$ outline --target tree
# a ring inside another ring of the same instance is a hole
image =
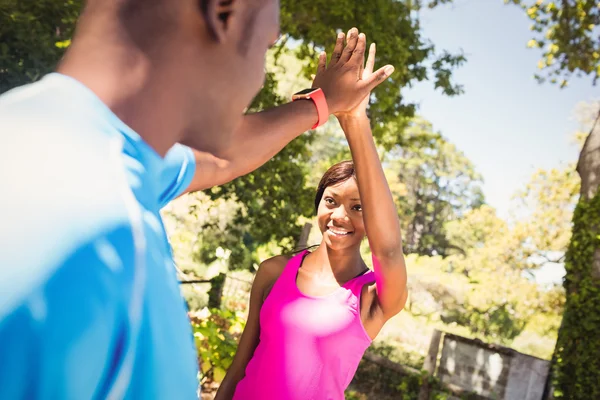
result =
[[[508,224],[497,216],[494,209],[486,205],[467,211],[459,218],[447,223],[445,229],[448,241],[458,250],[444,258],[436,257],[410,256],[409,261],[415,272],[413,277],[418,283],[412,283],[411,291],[418,299],[410,308],[413,314],[438,318],[449,327],[458,325],[469,334],[484,340],[508,345],[528,327],[542,321],[547,332],[541,327],[530,327],[541,329],[543,335],[556,333],[563,297],[560,290],[542,288],[523,274],[523,270],[527,265],[519,249],[522,245]]]
[[[429,79],[446,95],[458,95],[463,89],[452,81],[452,70],[466,61],[463,55],[437,51],[431,42],[422,36],[417,12],[421,2],[389,0],[378,0],[373,2],[309,0],[297,1],[281,0],[281,27],[283,39],[271,54],[272,66],[277,66],[281,55],[290,55],[303,66],[298,74],[307,78],[315,71],[318,52],[322,49],[331,51],[337,31],[355,26],[368,34],[369,41],[377,41],[379,62],[396,65],[396,73],[373,94],[377,100],[370,108],[377,138],[395,144],[402,140],[402,130],[394,130],[392,135],[384,128],[387,120],[405,121],[413,115],[415,106],[402,98],[402,89],[414,82]],[[232,265],[246,268],[256,261],[255,249],[274,240],[289,248],[300,232],[299,217],[311,215],[311,191],[307,188],[306,177],[312,155],[308,146],[314,136],[314,132],[299,138],[259,170],[222,187],[205,192],[213,200],[233,200],[241,204],[227,228],[229,239],[222,243],[235,251],[230,258]],[[59,1],[55,0],[1,0],[0,8],[0,93],[18,85],[34,81],[53,69],[68,46],[82,2],[78,0]],[[269,72],[263,89],[248,111],[258,111],[285,102],[290,93],[281,94],[277,89],[280,75]],[[215,241],[203,240],[199,250],[203,259],[209,259],[214,252]]]
[[[548,77],[552,83],[559,83],[562,88],[568,84],[568,78],[574,74],[578,76],[589,75],[593,77],[594,85],[600,75],[600,37],[596,28],[600,25],[600,9],[596,0],[574,0],[550,1],[538,0],[534,3],[522,0],[504,0],[521,6],[533,23],[531,29],[536,35],[527,45],[533,48],[543,48],[543,56],[538,65],[539,69],[547,70],[546,77],[536,75],[536,79],[543,83]]]
[[[331,1],[325,0],[281,0],[281,29],[289,39],[300,41],[298,48],[298,59],[307,61],[304,73],[307,78],[316,71],[317,51],[324,48],[331,50],[335,36],[337,31],[346,30],[353,26],[366,33],[369,41],[376,42],[378,47],[377,53],[378,63],[395,65],[398,71],[378,88],[375,94],[377,100],[371,108],[371,114],[375,127],[398,116],[413,116],[415,105],[405,102],[401,94],[403,89],[416,81],[431,79],[436,87],[441,89],[444,94],[451,96],[462,93],[462,86],[452,83],[452,70],[466,61],[462,54],[453,55],[445,51],[437,53],[433,44],[422,36],[417,12],[421,7],[421,3],[413,1],[380,0],[366,1],[344,0]],[[431,68],[426,67],[431,61]]]
[[[414,13],[418,6],[408,1],[380,0],[373,2],[309,0],[292,1],[282,0],[281,5],[281,29],[285,36],[273,55],[275,67],[279,64],[281,56],[292,54],[302,66],[301,74],[306,80],[315,72],[318,52],[322,49],[331,51],[336,32],[354,26],[367,33],[369,40],[378,43],[378,63],[383,64],[389,63],[399,67],[398,72],[376,90],[374,96],[375,100],[369,111],[375,127],[374,132],[377,139],[390,145],[401,142],[403,134],[401,130],[393,130],[391,135],[388,125],[389,120],[405,121],[414,115],[414,104],[403,102],[401,90],[412,82],[424,80],[432,73],[434,85],[448,95],[455,95],[462,92],[462,87],[451,82],[451,71],[466,61],[462,54],[454,55],[447,52],[436,54],[434,46],[421,36],[419,22]],[[213,191],[211,198],[235,198],[244,204],[236,220],[238,232],[235,236],[244,238],[245,257],[235,251],[231,258],[232,266],[246,266],[257,261],[255,249],[273,240],[278,240],[284,249],[290,249],[300,233],[301,225],[299,217],[312,215],[312,190],[306,188],[306,179],[313,171],[311,161],[311,149],[307,146],[315,137],[313,133],[298,138],[270,162],[255,172]],[[273,96],[281,75],[269,74],[265,88],[250,110],[257,111],[283,102],[282,96]],[[287,44],[291,40],[294,44],[292,51]],[[433,66],[428,71],[427,62]]]
[[[74,26],[82,5],[81,0],[68,0],[64,1],[50,0],[0,0],[0,94],[14,87],[35,81],[52,71],[68,46],[73,32]]]
[[[523,256],[529,258],[531,267],[542,266],[548,263],[562,263],[571,237],[573,212],[579,196],[580,181],[572,162],[562,168],[554,168],[547,170],[540,169],[533,174],[525,188],[517,193],[515,197],[520,201],[519,215],[515,223],[516,234],[522,243]]]
[[[600,285],[600,173],[600,111],[582,148],[577,167],[577,171],[581,178],[580,198],[573,219],[573,233],[566,256],[565,266],[566,272],[564,283],[566,294],[565,309],[553,360],[554,385],[557,390],[556,397],[571,399],[600,398],[600,360],[597,356],[600,352]]]
[[[581,179],[580,197],[574,214],[572,235],[565,261],[566,276],[564,282],[566,297],[565,309],[553,360],[552,377],[556,398],[581,399],[600,398],[600,360],[597,356],[600,352],[600,257],[600,192],[600,108],[597,108],[595,118],[580,154],[576,169]],[[600,21],[600,7],[596,0],[564,0],[560,2],[537,0],[534,5],[521,0],[510,0],[510,2],[521,5],[533,23],[532,30],[538,35],[530,41],[530,47],[545,47],[539,67],[546,70],[551,82],[560,82],[561,87],[565,87],[568,78],[574,74],[592,76],[594,85],[600,75],[600,37],[597,32]],[[539,75],[537,80],[544,81]]]
[[[406,230],[404,237],[404,250],[408,253],[416,253],[422,255],[448,255],[451,246],[446,237],[445,223],[459,217],[466,211],[483,204],[483,195],[481,189],[481,176],[476,172],[472,163],[451,143],[434,131],[430,122],[417,118],[410,122],[404,134],[404,145],[396,147],[389,154],[389,169],[395,171],[404,190],[396,194],[402,223]]]

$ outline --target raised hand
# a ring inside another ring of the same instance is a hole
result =
[[[353,28],[348,32],[346,45],[344,46],[345,35],[340,32],[330,61],[328,65],[326,52],[321,53],[316,76],[313,83],[313,87],[321,87],[326,97],[330,112],[339,116],[348,113],[365,112],[371,90],[391,75],[394,70],[393,66],[387,65],[373,72],[375,53],[375,47],[371,46],[366,66],[364,61],[366,45],[366,35],[358,32],[357,28]]]
[[[366,111],[369,103],[370,97],[370,91],[358,105],[354,108],[346,112],[335,114],[340,118],[345,116],[362,117],[367,117]],[[369,52],[366,63],[362,72],[361,77],[362,80],[367,80],[373,75],[374,65],[375,65],[376,47],[375,43],[372,43],[369,48]]]

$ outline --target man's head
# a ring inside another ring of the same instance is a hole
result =
[[[159,109],[147,118],[165,117],[176,121],[180,131],[177,140],[200,150],[208,151],[218,155],[226,149],[234,129],[240,123],[243,111],[259,90],[264,80],[265,56],[267,50],[279,34],[279,0],[88,0],[75,37],[72,52],[81,52],[87,37],[92,39],[82,53],[92,53],[90,43],[99,43],[98,52],[121,54],[121,64],[133,66],[127,70],[140,69],[139,93],[133,94],[145,104],[140,109]],[[110,64],[114,60],[103,60]]]
[[[196,27],[202,27],[207,36],[203,36],[199,46],[189,55],[190,65],[197,64],[210,74],[200,87],[191,88],[191,94],[196,100],[191,103],[190,114],[197,115],[185,137],[191,146],[204,135],[208,135],[209,147],[214,154],[227,146],[231,132],[239,124],[244,110],[258,92],[264,81],[265,75],[265,56],[268,49],[275,41],[279,34],[279,0],[197,0],[200,4],[200,17]],[[207,109],[201,115],[195,104],[207,104]],[[197,69],[191,68],[186,72],[193,82]],[[206,121],[214,118],[213,126],[206,126]],[[208,127],[206,134],[201,131]],[[201,145],[207,149],[206,144]]]

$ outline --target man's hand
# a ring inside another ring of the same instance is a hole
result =
[[[316,76],[313,83],[313,87],[318,87],[323,90],[331,113],[338,115],[355,110],[367,97],[367,103],[370,91],[392,74],[394,70],[393,66],[387,65],[367,75],[363,75],[366,44],[366,37],[364,33],[359,33],[355,27],[348,32],[347,42],[344,48],[344,40],[345,36],[342,32],[338,36],[331,60],[327,66],[327,56],[325,52],[321,53]]]

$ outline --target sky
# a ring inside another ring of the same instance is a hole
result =
[[[421,13],[423,35],[431,40],[437,49],[456,52],[462,49],[467,57],[467,62],[455,72],[455,81],[464,85],[465,93],[456,97],[448,97],[434,90],[431,82],[418,83],[405,96],[410,100],[419,103],[419,114],[429,120],[437,130],[464,152],[484,179],[484,193],[489,204],[497,209],[499,217],[508,217],[512,194],[525,186],[535,169],[557,167],[577,159],[577,146],[571,142],[571,135],[579,126],[572,116],[578,102],[600,99],[600,86],[593,87],[591,78],[571,78],[569,87],[563,89],[549,83],[540,84],[533,78],[541,55],[540,50],[528,49],[525,44],[532,38],[530,23],[522,10],[515,6],[504,5],[503,0],[455,0],[454,4],[441,6]]]

